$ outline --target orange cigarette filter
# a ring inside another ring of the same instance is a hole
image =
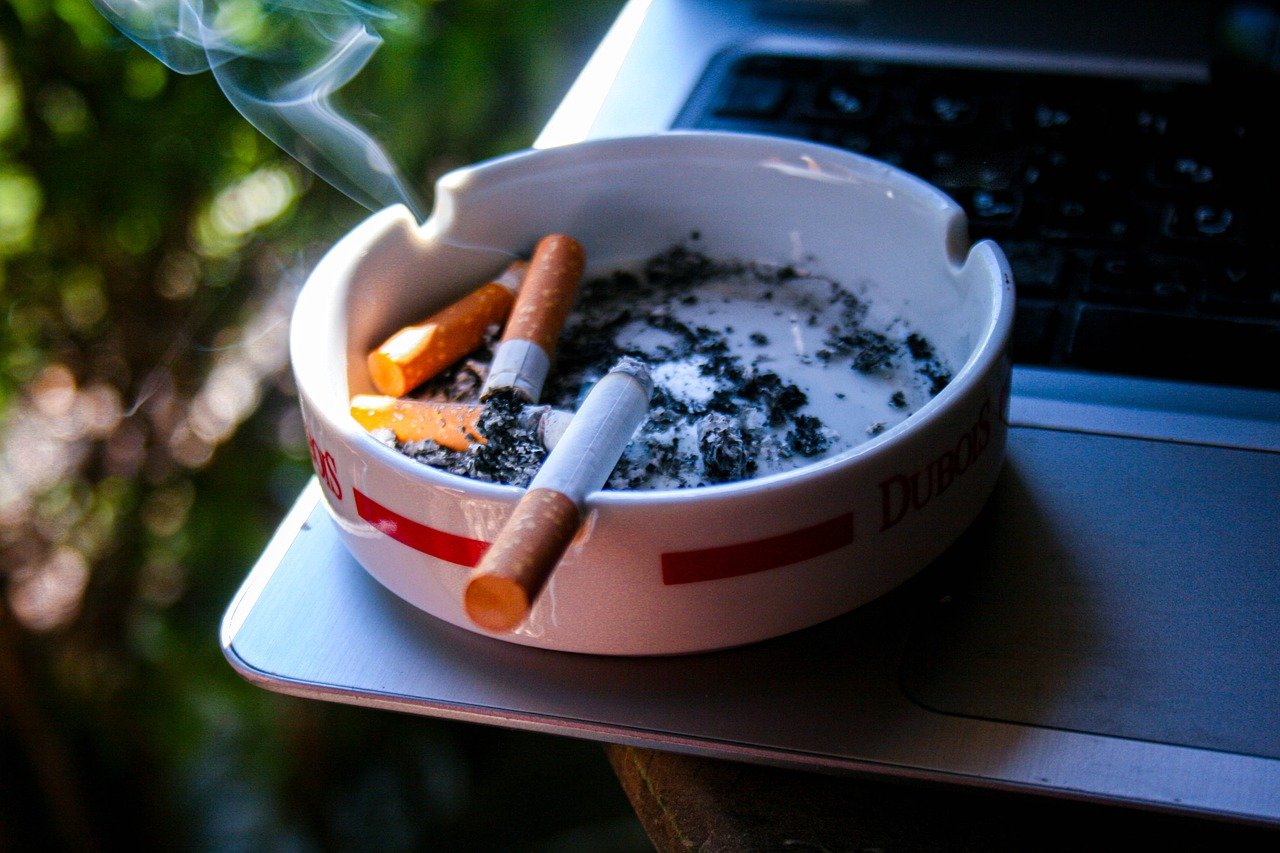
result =
[[[550,489],[532,489],[521,499],[499,537],[494,541],[470,576],[464,595],[464,608],[475,624],[493,631],[511,631],[522,622],[550,573],[578,531],[581,517],[579,508],[570,497]]]
[[[382,394],[397,397],[404,395],[480,345],[491,327],[502,324],[510,313],[528,264],[517,260],[499,278],[487,283],[420,323],[401,328],[368,356],[368,370],[374,387]]]
[[[562,234],[550,234],[541,239],[535,248],[526,275],[528,287],[522,288],[503,333],[503,340],[528,340],[540,346],[550,359],[553,354],[561,329],[573,303],[577,287],[585,266],[585,253],[581,244],[573,238]]]
[[[383,428],[391,429],[402,443],[429,439],[451,450],[464,451],[475,443],[488,443],[478,430],[477,423],[482,411],[482,405],[417,400],[377,395],[357,395],[352,398],[350,409],[353,418],[370,431]]]

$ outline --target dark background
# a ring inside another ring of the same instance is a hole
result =
[[[0,849],[149,847],[238,849],[633,850],[647,846],[598,745],[299,700],[267,693],[239,680],[219,652],[216,631],[223,609],[311,472],[284,349],[288,316],[297,287],[328,245],[368,214],[293,162],[232,110],[211,75],[178,76],[118,34],[86,0],[0,1],[0,653]],[[529,145],[621,4],[589,1],[382,0],[397,17],[381,29],[387,43],[340,100],[382,143],[429,204],[433,179],[450,168]]]

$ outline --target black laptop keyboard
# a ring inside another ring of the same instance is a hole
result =
[[[1280,137],[1271,128],[1274,91],[1266,108],[1208,84],[1167,83],[959,69],[931,70],[877,63],[752,56],[716,68],[695,94],[676,126],[777,134],[819,141],[899,165],[950,194],[968,213],[972,238],[995,238],[1010,260],[1019,294],[1013,353],[1015,362],[1231,385],[1280,388]]]

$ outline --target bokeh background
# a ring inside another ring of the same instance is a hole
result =
[[[325,248],[368,213],[282,154],[234,111],[209,74],[180,77],[118,34],[87,0],[0,0],[0,678],[0,850],[37,848],[559,850],[636,850],[647,846],[598,745],[288,698],[254,688],[237,677],[218,651],[217,628],[226,605],[311,471],[285,353],[288,314],[299,285]],[[448,168],[528,146],[622,4],[597,0],[375,0],[395,15],[379,28],[387,42],[339,100],[378,139],[429,204],[432,180]]]

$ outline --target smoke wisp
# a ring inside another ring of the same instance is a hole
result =
[[[210,71],[231,103],[256,128],[324,180],[371,210],[402,202],[421,220],[421,205],[381,145],[371,135],[339,110],[332,98],[364,68],[383,41],[374,25],[394,19],[390,12],[353,0],[92,0],[110,23],[172,70],[186,75]]]

